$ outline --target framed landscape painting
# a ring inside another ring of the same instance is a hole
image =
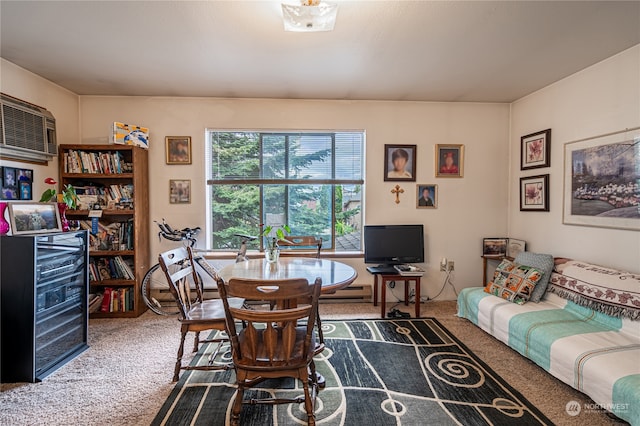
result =
[[[62,228],[57,203],[18,202],[9,203],[9,215],[11,224],[11,228],[13,235],[41,233],[58,232],[62,231]]]
[[[567,143],[564,147],[564,180],[563,223],[570,225],[579,225],[623,229],[640,231],[640,126],[631,129]]]

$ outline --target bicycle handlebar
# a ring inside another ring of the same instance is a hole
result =
[[[154,221],[158,226],[160,228],[160,232],[158,234],[159,238],[164,238],[171,241],[181,241],[188,240],[193,248],[196,242],[195,234],[196,236],[201,229],[200,227],[190,228],[184,228],[181,230],[175,230],[162,218],[162,222]]]

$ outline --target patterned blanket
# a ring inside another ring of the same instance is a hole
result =
[[[557,378],[591,397],[598,407],[609,411],[634,425],[640,425],[640,322],[625,318],[613,317],[564,299],[553,293],[547,292],[541,303],[514,304],[484,292],[482,286],[462,290],[458,298],[458,316],[468,319],[478,326],[536,363]]]

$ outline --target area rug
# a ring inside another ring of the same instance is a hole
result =
[[[326,387],[319,392],[316,407],[316,420],[318,425],[493,425],[517,424],[522,425],[553,424],[548,419],[477,357],[434,318],[416,319],[323,321],[323,330],[327,349],[315,359],[317,370],[326,378]],[[235,391],[233,370],[221,371],[191,371],[183,373],[175,388],[153,421],[151,425],[227,425]],[[258,426],[307,424],[303,404],[279,405],[243,405],[240,424]],[[287,397],[302,395],[302,385],[292,379],[264,381],[258,390],[245,392],[245,398],[270,396]],[[193,363],[206,363],[213,344],[201,348]],[[228,351],[217,362],[229,362]]]

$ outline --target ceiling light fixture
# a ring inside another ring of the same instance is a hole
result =
[[[329,3],[319,0],[300,0],[300,5],[282,4],[282,7],[285,31],[304,32],[331,31],[334,27],[337,15],[338,5],[334,3]]]

